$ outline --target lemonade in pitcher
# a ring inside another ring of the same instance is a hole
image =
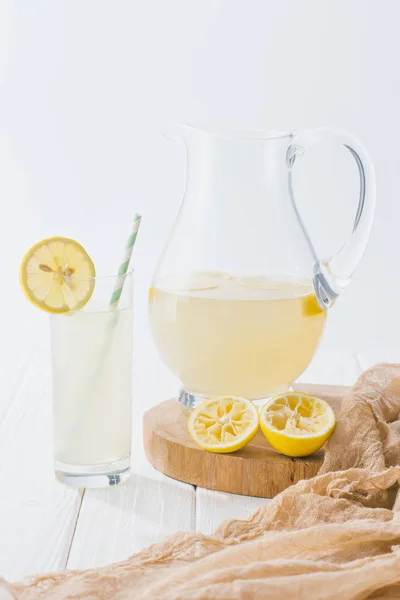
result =
[[[210,272],[195,272],[188,275],[164,276],[150,289],[150,318],[154,340],[164,362],[181,381],[186,392],[207,397],[228,393],[240,395],[253,400],[260,399],[286,389],[308,366],[317,346],[325,324],[326,312],[318,304],[311,281],[293,277],[269,277],[261,276],[235,277],[226,273]]]

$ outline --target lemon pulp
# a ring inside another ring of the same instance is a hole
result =
[[[260,408],[260,427],[270,445],[283,454],[294,457],[306,456],[315,452],[325,443],[330,436],[335,426],[335,415],[333,410],[327,402],[314,396],[294,392],[290,392],[273,397]]]
[[[188,421],[188,427],[190,435],[202,448],[211,452],[224,453],[231,452],[241,449],[256,435],[258,428],[258,413],[256,407],[247,399],[236,396],[221,396],[206,400],[199,405],[191,414]]]

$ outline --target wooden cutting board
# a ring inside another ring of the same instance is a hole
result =
[[[301,479],[307,479],[316,475],[322,463],[324,452],[323,448],[313,455],[303,458],[290,458],[279,453],[270,446],[260,431],[252,441],[243,449],[230,454],[218,454],[204,451],[191,438],[187,429],[187,415],[177,400],[173,399],[162,402],[145,413],[143,419],[144,446],[147,459],[157,470],[175,479],[213,490],[238,494],[270,498]],[[343,397],[348,393],[350,388],[340,386],[305,384],[295,384],[293,389],[315,395],[329,401],[337,415],[340,410]]]

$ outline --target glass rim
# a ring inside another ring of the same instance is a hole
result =
[[[131,268],[124,274],[119,275],[118,273],[113,275],[103,275],[85,276],[73,275],[70,277],[83,281],[92,281],[109,280],[121,278],[127,278],[128,276],[132,276],[134,273],[134,268]]]
[[[244,127],[238,127],[226,125],[216,125],[209,123],[186,122],[178,124],[175,129],[175,135],[170,135],[168,131],[164,132],[165,137],[170,138],[179,137],[179,132],[183,132],[186,130],[191,130],[201,134],[205,134],[215,138],[242,141],[264,141],[282,139],[293,136],[294,132],[290,131],[279,131],[260,128]]]

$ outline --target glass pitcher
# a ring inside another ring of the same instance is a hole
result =
[[[324,128],[286,133],[258,130],[203,129],[189,125],[177,127],[175,137],[183,142],[186,150],[186,189],[178,216],[155,273],[150,291],[150,320],[154,340],[163,361],[182,383],[179,401],[190,410],[205,398],[225,394],[234,394],[254,400],[261,400],[288,389],[308,366],[319,343],[325,325],[327,311],[350,280],[365,250],[373,221],[375,198],[374,170],[368,155],[357,139],[342,131]],[[360,176],[360,194],[352,234],[336,255],[324,260],[318,259],[293,198],[292,171],[307,147],[327,139],[333,139],[347,148],[354,157]]]

